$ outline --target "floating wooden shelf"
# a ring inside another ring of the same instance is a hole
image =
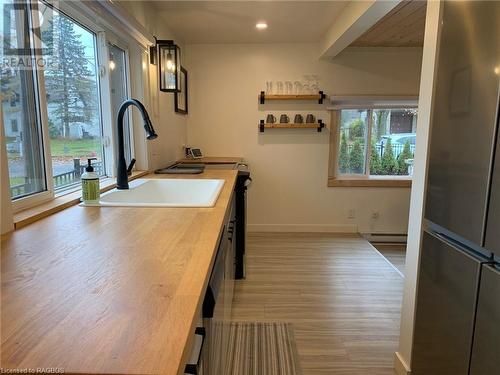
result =
[[[306,123],[308,124],[301,123],[295,124],[297,123],[265,123],[264,126],[266,128],[315,128],[319,127],[319,123]]]
[[[311,101],[313,100],[318,101],[319,104],[323,104],[323,100],[327,97],[321,90],[318,94],[306,95],[266,95],[264,91],[261,91],[259,95],[259,100],[260,104],[265,104],[265,100],[270,100],[277,101],[275,100],[285,101],[306,100]]]
[[[262,119],[259,124],[259,128],[260,132],[264,132],[266,128],[270,129],[274,128],[275,129],[317,129],[318,132],[321,132],[325,125],[320,119],[317,123],[266,123]]]

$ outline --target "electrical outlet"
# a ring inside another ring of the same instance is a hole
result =
[[[372,211],[372,219],[377,219],[381,216],[380,215],[378,211]]]
[[[355,211],[354,209],[350,209],[348,212],[348,218],[350,219],[354,219],[355,217]]]

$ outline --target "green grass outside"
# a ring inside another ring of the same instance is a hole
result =
[[[50,142],[52,157],[59,157],[82,158],[100,156],[102,149],[100,140],[96,139],[51,139]],[[18,157],[19,153],[9,153],[9,157]],[[12,143],[13,139],[7,139],[7,143]]]
[[[102,147],[99,139],[76,139],[72,140],[62,139],[51,139],[51,153],[52,157],[73,157],[80,158],[96,156],[101,154]]]
[[[24,177],[12,177],[14,178],[10,178],[10,186],[16,186],[14,185],[24,184],[25,180]]]

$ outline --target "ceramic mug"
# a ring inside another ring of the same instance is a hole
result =
[[[284,114],[283,113],[280,117],[280,123],[289,123],[290,120],[288,115]]]
[[[306,117],[306,123],[314,123],[315,121],[315,116],[312,114],[308,114]]]
[[[294,119],[294,123],[299,124],[303,123],[303,116],[300,114],[296,114]]]
[[[276,117],[272,114],[268,114],[266,118],[266,123],[273,124],[276,122]]]

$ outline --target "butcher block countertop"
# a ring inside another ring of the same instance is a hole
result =
[[[170,178],[225,178],[225,184],[214,208],[147,208],[125,207],[71,207],[4,236],[1,242],[1,369],[31,369],[46,368],[69,373],[100,374],[181,374],[191,349],[191,343],[216,253],[216,248],[234,187],[237,172],[233,170],[209,170],[200,175],[167,176]],[[145,178],[166,178],[166,175],[149,175]]]

